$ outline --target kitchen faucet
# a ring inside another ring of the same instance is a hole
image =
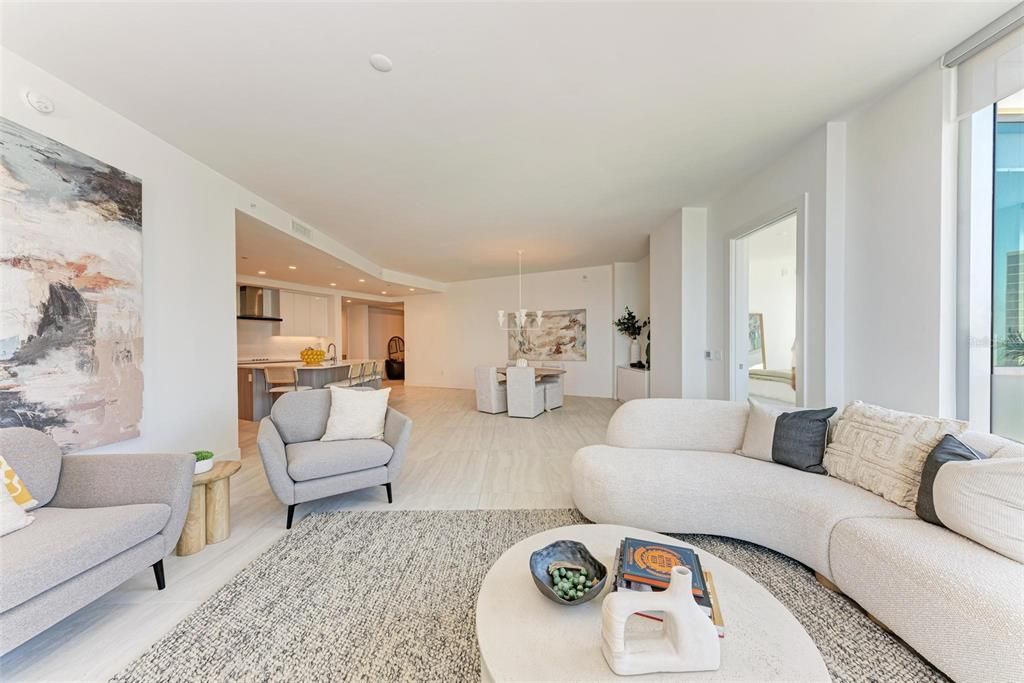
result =
[[[327,352],[330,353],[332,348],[334,348],[334,353],[330,357],[333,364],[337,362],[337,348],[334,343],[330,343],[327,348]]]

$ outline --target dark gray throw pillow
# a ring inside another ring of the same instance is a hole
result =
[[[978,460],[983,460],[985,457],[952,435],[947,434],[929,454],[923,466],[915,511],[919,518],[934,524],[944,526],[935,511],[933,491],[936,477],[942,465],[951,462]]]
[[[827,441],[829,420],[835,413],[837,409],[832,408],[781,413],[776,419],[772,447],[772,461],[811,473],[826,474],[822,462]]]

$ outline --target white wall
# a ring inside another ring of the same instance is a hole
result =
[[[907,411],[948,415],[954,414],[953,391],[950,320],[955,308],[949,289],[955,279],[950,257],[952,230],[944,193],[951,151],[944,116],[948,75],[936,64],[899,88],[849,118],[847,129],[847,174],[845,375],[847,396]]]
[[[647,257],[635,262],[617,262],[613,264],[614,291],[613,296],[613,320],[623,315],[627,305],[642,323],[649,315],[650,259]],[[619,365],[629,365],[629,338],[616,331],[614,337],[614,364]],[[647,335],[646,329],[638,340],[641,345],[641,360],[645,360],[645,350]]]
[[[347,359],[365,359],[369,357],[369,315],[368,306],[364,304],[345,304],[347,341],[346,347]]]
[[[93,449],[97,452],[158,452],[209,449],[220,455],[238,455],[237,432],[234,209],[264,201],[70,86],[4,49],[2,55],[0,115],[141,178],[143,185],[144,405],[140,437]],[[44,117],[22,103],[21,92],[30,88],[46,94],[56,102],[56,112]]]
[[[702,208],[686,207],[676,212],[651,234],[650,248],[651,374],[651,397],[668,397],[703,398],[707,393],[706,371],[703,356],[707,331],[707,283],[706,270],[707,210]]]
[[[508,356],[507,334],[498,327],[497,310],[511,311],[518,308],[516,277],[502,277],[451,283],[445,293],[409,297],[405,301],[406,385],[470,388],[474,386],[474,368],[479,365],[504,364]],[[530,309],[556,310],[582,308],[587,309],[588,357],[586,361],[566,362],[565,390],[569,395],[612,397],[613,369],[614,364],[612,316],[613,298],[613,267],[606,266],[529,274],[524,277],[523,305]]]
[[[792,348],[796,334],[796,218],[792,217],[776,225],[757,232],[749,238],[747,250],[749,270],[748,287],[748,311],[762,313],[764,326],[764,344],[768,369],[789,371],[792,366]]]
[[[791,367],[792,349],[796,334],[796,299],[795,295],[796,281],[793,265],[785,259],[762,260],[750,258],[748,307],[751,313],[761,313],[763,317],[767,369],[789,371]]]
[[[404,337],[404,313],[403,309],[383,308],[371,306],[368,309],[368,357],[376,359],[386,359],[388,355],[388,341],[394,336]]]
[[[650,319],[651,366],[650,388],[652,397],[680,397],[682,393],[682,261],[682,246],[681,211],[677,211],[652,233],[650,239]]]

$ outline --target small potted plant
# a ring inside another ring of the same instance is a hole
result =
[[[649,318],[641,322],[637,317],[633,311],[627,306],[623,315],[614,322],[616,329],[621,333],[630,339],[630,344],[629,355],[630,365],[636,367],[640,360],[640,345],[638,340],[644,329],[648,326],[650,322]]]
[[[200,474],[208,471],[212,468],[214,455],[213,452],[206,450],[200,450],[193,452],[195,459],[194,474]]]

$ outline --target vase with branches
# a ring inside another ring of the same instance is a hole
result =
[[[631,366],[636,366],[640,361],[640,346],[638,340],[645,328],[649,326],[650,322],[649,318],[645,320],[641,321],[631,309],[627,306],[624,314],[614,321],[614,325],[618,332],[626,336],[630,339],[630,346],[629,357]]]

